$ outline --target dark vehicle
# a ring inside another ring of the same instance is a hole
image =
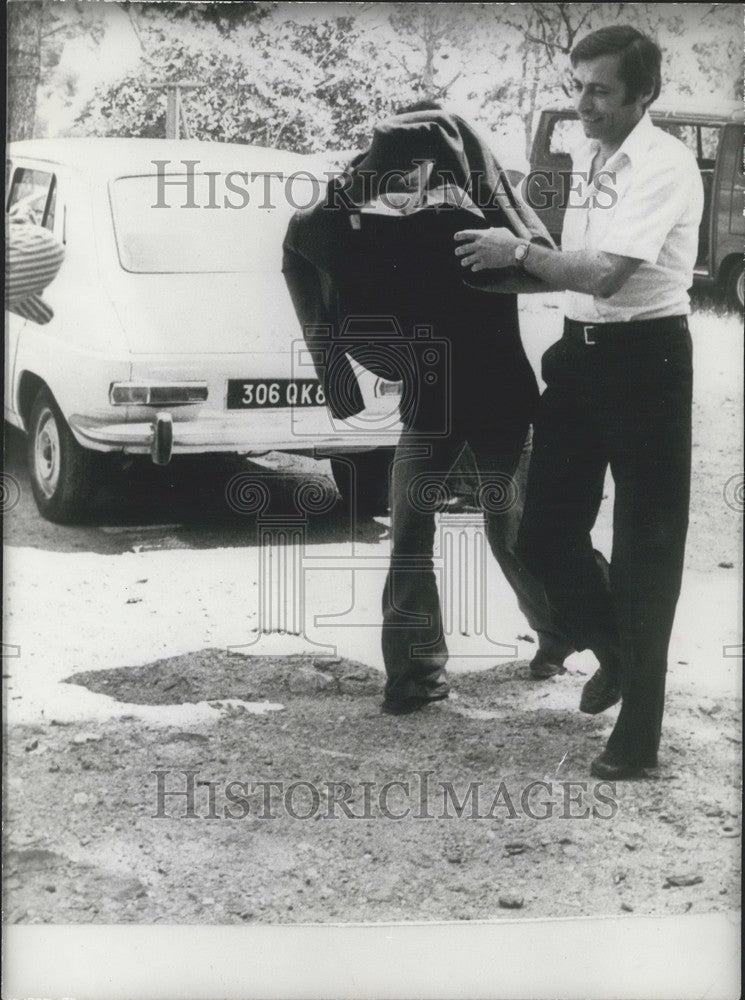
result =
[[[649,113],[653,123],[683,141],[696,156],[704,186],[704,213],[699,236],[699,250],[694,274],[696,280],[714,282],[723,289],[730,303],[741,311],[745,303],[745,280],[743,266],[743,254],[745,250],[745,178],[743,174],[743,110],[734,104],[730,109],[719,112],[698,109],[678,110],[653,107]],[[569,193],[569,177],[572,167],[570,150],[583,140],[584,134],[576,113],[569,108],[541,112],[531,154],[531,179],[526,182],[525,195],[558,243],[560,239],[563,215]]]

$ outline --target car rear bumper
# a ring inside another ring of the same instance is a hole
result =
[[[268,450],[302,453],[358,451],[383,446],[395,446],[401,433],[401,422],[392,422],[390,413],[384,421],[367,412],[346,421],[334,420],[325,407],[318,407],[309,412],[280,410],[239,412],[235,414],[202,413],[192,419],[184,420],[168,411],[161,411],[140,422],[110,422],[74,415],[69,418],[70,427],[80,445],[93,450],[148,455],[158,464],[166,464],[173,455],[211,453],[265,454]]]

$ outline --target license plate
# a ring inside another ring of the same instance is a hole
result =
[[[314,379],[286,379],[246,381],[232,378],[228,382],[227,409],[268,408],[292,408],[324,405],[326,401],[320,382]]]

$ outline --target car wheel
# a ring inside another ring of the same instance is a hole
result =
[[[745,266],[741,260],[733,263],[728,269],[725,280],[725,289],[727,300],[731,307],[741,312],[745,311]]]
[[[70,523],[80,519],[85,514],[95,488],[98,484],[99,455],[81,447],[75,439],[49,390],[42,387],[35,400],[30,415],[27,442],[27,461],[34,497],[40,513],[49,520],[60,523]]]
[[[389,486],[390,468],[395,452],[393,448],[381,447],[364,453],[350,453],[345,456],[331,459],[331,466],[334,480],[342,500],[358,513],[369,514],[385,514],[389,506]]]

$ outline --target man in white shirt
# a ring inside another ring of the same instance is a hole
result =
[[[544,392],[537,422],[519,548],[526,566],[538,576],[577,649],[591,648],[601,667],[584,687],[580,709],[594,715],[622,700],[621,711],[604,752],[592,762],[591,773],[611,780],[642,776],[656,765],[664,703],[668,645],[681,582],[690,492],[692,358],[687,316],[703,203],[702,185],[695,158],[682,143],[653,125],[646,110],[659,94],[661,53],[655,43],[630,26],[612,26],[585,36],[571,53],[575,102],[588,142],[575,155],[574,166],[588,182],[580,200],[567,206],[560,252],[526,242],[504,229],[460,232],[455,237],[462,265],[475,271],[521,264],[528,272],[567,292],[564,335],[543,357]],[[608,464],[615,480],[613,551],[610,566],[592,547],[590,532],[598,513]]]

